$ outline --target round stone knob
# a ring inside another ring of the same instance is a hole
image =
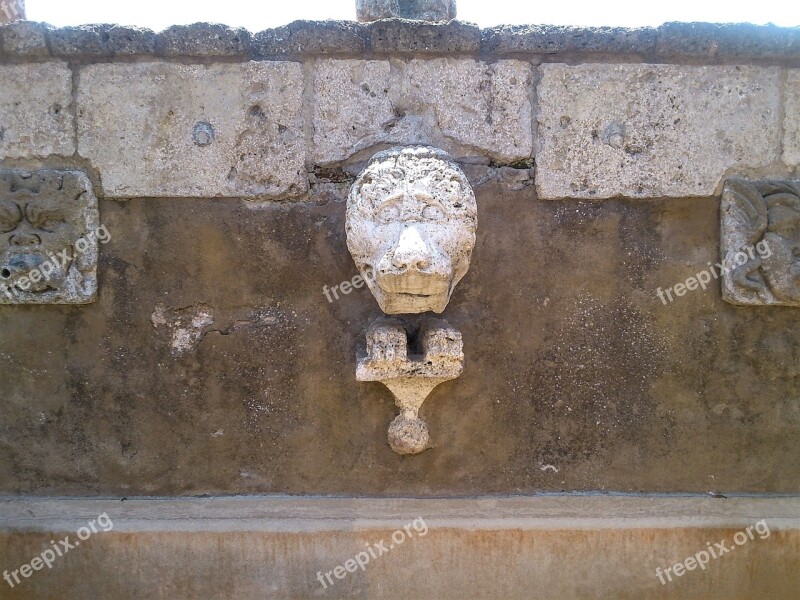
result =
[[[430,439],[429,433],[425,421],[417,416],[409,416],[401,413],[392,422],[388,431],[388,441],[393,451],[402,455],[412,455],[421,453],[429,447]]]

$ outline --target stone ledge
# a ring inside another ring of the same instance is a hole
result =
[[[0,562],[11,573],[63,538],[74,544],[67,558],[54,557],[51,568],[32,574],[4,593],[10,598],[191,598],[204,597],[337,598],[542,599],[600,596],[610,598],[793,598],[800,584],[800,500],[796,498],[599,497],[553,496],[443,500],[268,497],[189,499],[136,499],[14,498],[0,501]],[[661,583],[657,573],[713,547],[719,541],[729,550],[703,566]],[[97,532],[78,541],[80,527],[88,529],[91,521]],[[753,537],[733,543],[749,526]],[[364,568],[350,568],[350,559],[361,558]],[[323,579],[336,568],[339,576]]]
[[[251,34],[244,29],[206,23],[172,27],[158,34],[148,29],[110,25],[91,25],[57,28],[41,23],[23,22],[0,26],[2,58],[15,60],[51,56],[89,62],[121,56],[145,55],[172,58],[213,58],[268,59],[272,57],[327,55],[363,56],[365,52],[375,54],[455,54],[493,56],[517,55],[552,59],[559,56],[604,55],[638,56],[651,62],[682,62],[715,64],[729,62],[790,65],[800,65],[800,27],[786,28],[771,25],[688,23],[669,23],[656,28],[589,28],[536,25],[498,26],[481,30],[475,25],[459,21],[435,23],[391,19],[365,24],[348,21],[297,21],[288,25]]]
[[[766,519],[777,529],[800,529],[800,496],[742,496],[720,497],[689,495],[598,495],[555,494],[538,496],[491,496],[475,498],[367,498],[292,496],[281,495],[196,498],[182,497],[153,497],[107,498],[0,496],[0,532],[27,531],[73,531],[102,512],[109,512],[116,532],[157,531],[329,531],[340,529],[370,529],[395,526],[398,522],[423,516],[430,527],[541,530],[568,529],[572,530],[651,528],[734,528],[752,524],[755,520]]]

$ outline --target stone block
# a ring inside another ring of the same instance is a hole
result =
[[[755,60],[794,60],[800,50],[800,28],[778,27],[773,24],[757,25],[746,23],[737,23],[671,22],[661,25],[658,29],[656,54],[659,59],[674,60],[699,59],[705,61]]]
[[[26,158],[59,155],[69,156],[75,153],[74,124],[71,110],[72,98],[72,73],[64,63],[44,63],[8,66],[0,66],[0,158]]]
[[[11,56],[28,57],[48,56],[48,49],[45,36],[47,28],[46,24],[27,21],[16,21],[0,27],[0,36],[2,36],[2,49],[4,53]]]
[[[92,24],[48,30],[48,34],[50,45],[53,55],[69,59],[95,59],[105,57],[154,54],[156,50],[156,35],[152,30],[134,27],[127,27],[109,24]]]
[[[399,19],[386,19],[370,24],[368,28],[370,35],[370,47],[375,53],[462,54],[473,54],[479,52],[481,41],[481,32],[477,25],[458,21],[432,23]]]
[[[363,25],[350,21],[304,21],[300,20],[284,26],[259,32],[253,36],[253,47],[255,56],[259,57],[309,55],[344,54],[360,54],[366,51],[366,38]]]
[[[505,60],[490,64],[478,61],[440,58],[432,60],[387,61],[331,60],[316,63],[314,78],[315,106],[313,115],[314,135],[314,161],[321,165],[340,162],[365,149],[390,144],[422,144],[440,147],[458,159],[468,157],[491,158],[500,163],[513,163],[530,157],[532,153],[531,94],[532,68],[527,62]]]
[[[539,88],[539,123],[536,185],[541,198],[684,197],[714,195],[724,174],[766,167],[780,159],[780,72],[779,68],[739,67],[703,67],[663,65],[606,65],[590,64],[575,66],[551,64],[542,66],[542,78]]]
[[[189,25],[176,25],[165,30],[158,35],[157,45],[159,53],[167,57],[186,56],[196,57],[201,56],[218,57],[223,56],[247,56],[250,50],[251,36],[247,29],[229,27],[225,25],[205,23],[196,23]]]
[[[655,48],[656,40],[656,30],[651,28],[637,28],[603,27],[593,28],[541,25],[503,25],[482,30],[482,50],[487,53],[497,54],[520,53],[550,54],[567,53],[600,53],[651,54]]]
[[[784,119],[783,160],[788,166],[796,168],[800,165],[800,69],[789,70],[784,89]]]
[[[302,71],[299,64],[286,62],[249,63],[242,64],[192,65],[146,63],[93,65],[83,69],[78,97],[79,113],[79,152],[99,169],[106,195],[113,197],[163,197],[204,196],[276,197],[303,194],[308,186],[305,168],[305,147],[302,128]]]

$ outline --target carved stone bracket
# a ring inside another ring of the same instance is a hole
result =
[[[438,384],[460,377],[464,367],[464,354],[461,334],[442,319],[425,318],[416,336],[410,339],[406,324],[398,318],[379,318],[369,328],[367,334],[367,354],[358,359],[356,376],[358,381],[379,381],[390,389],[401,412],[391,423],[388,433],[389,444],[397,454],[418,454],[429,447],[430,439],[426,423],[419,416],[419,411],[425,400]],[[416,345],[418,352],[412,351]]]

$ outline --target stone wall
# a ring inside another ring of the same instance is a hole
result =
[[[656,295],[720,261],[720,198],[726,179],[799,179],[800,170],[800,29],[679,23],[639,30],[530,27],[479,28],[465,23],[429,24],[390,20],[361,25],[349,22],[302,23],[257,33],[204,24],[161,32],[105,25],[58,29],[24,21],[0,28],[0,168],[21,170],[68,169],[87,173],[111,240],[99,247],[97,302],[79,306],[0,306],[0,447],[0,494],[205,494],[266,493],[433,496],[567,491],[799,493],[800,339],[796,308],[780,306],[739,307],[723,301],[719,280],[667,302]],[[355,357],[367,327],[381,312],[366,288],[328,299],[325,292],[358,273],[345,245],[344,201],[355,176],[377,150],[411,144],[429,144],[447,150],[467,173],[478,200],[479,226],[472,267],[455,292],[445,315],[463,334],[466,369],[460,378],[437,387],[422,409],[436,446],[416,457],[397,457],[386,443],[385,428],[395,413],[390,393],[379,384],[355,381]]]

